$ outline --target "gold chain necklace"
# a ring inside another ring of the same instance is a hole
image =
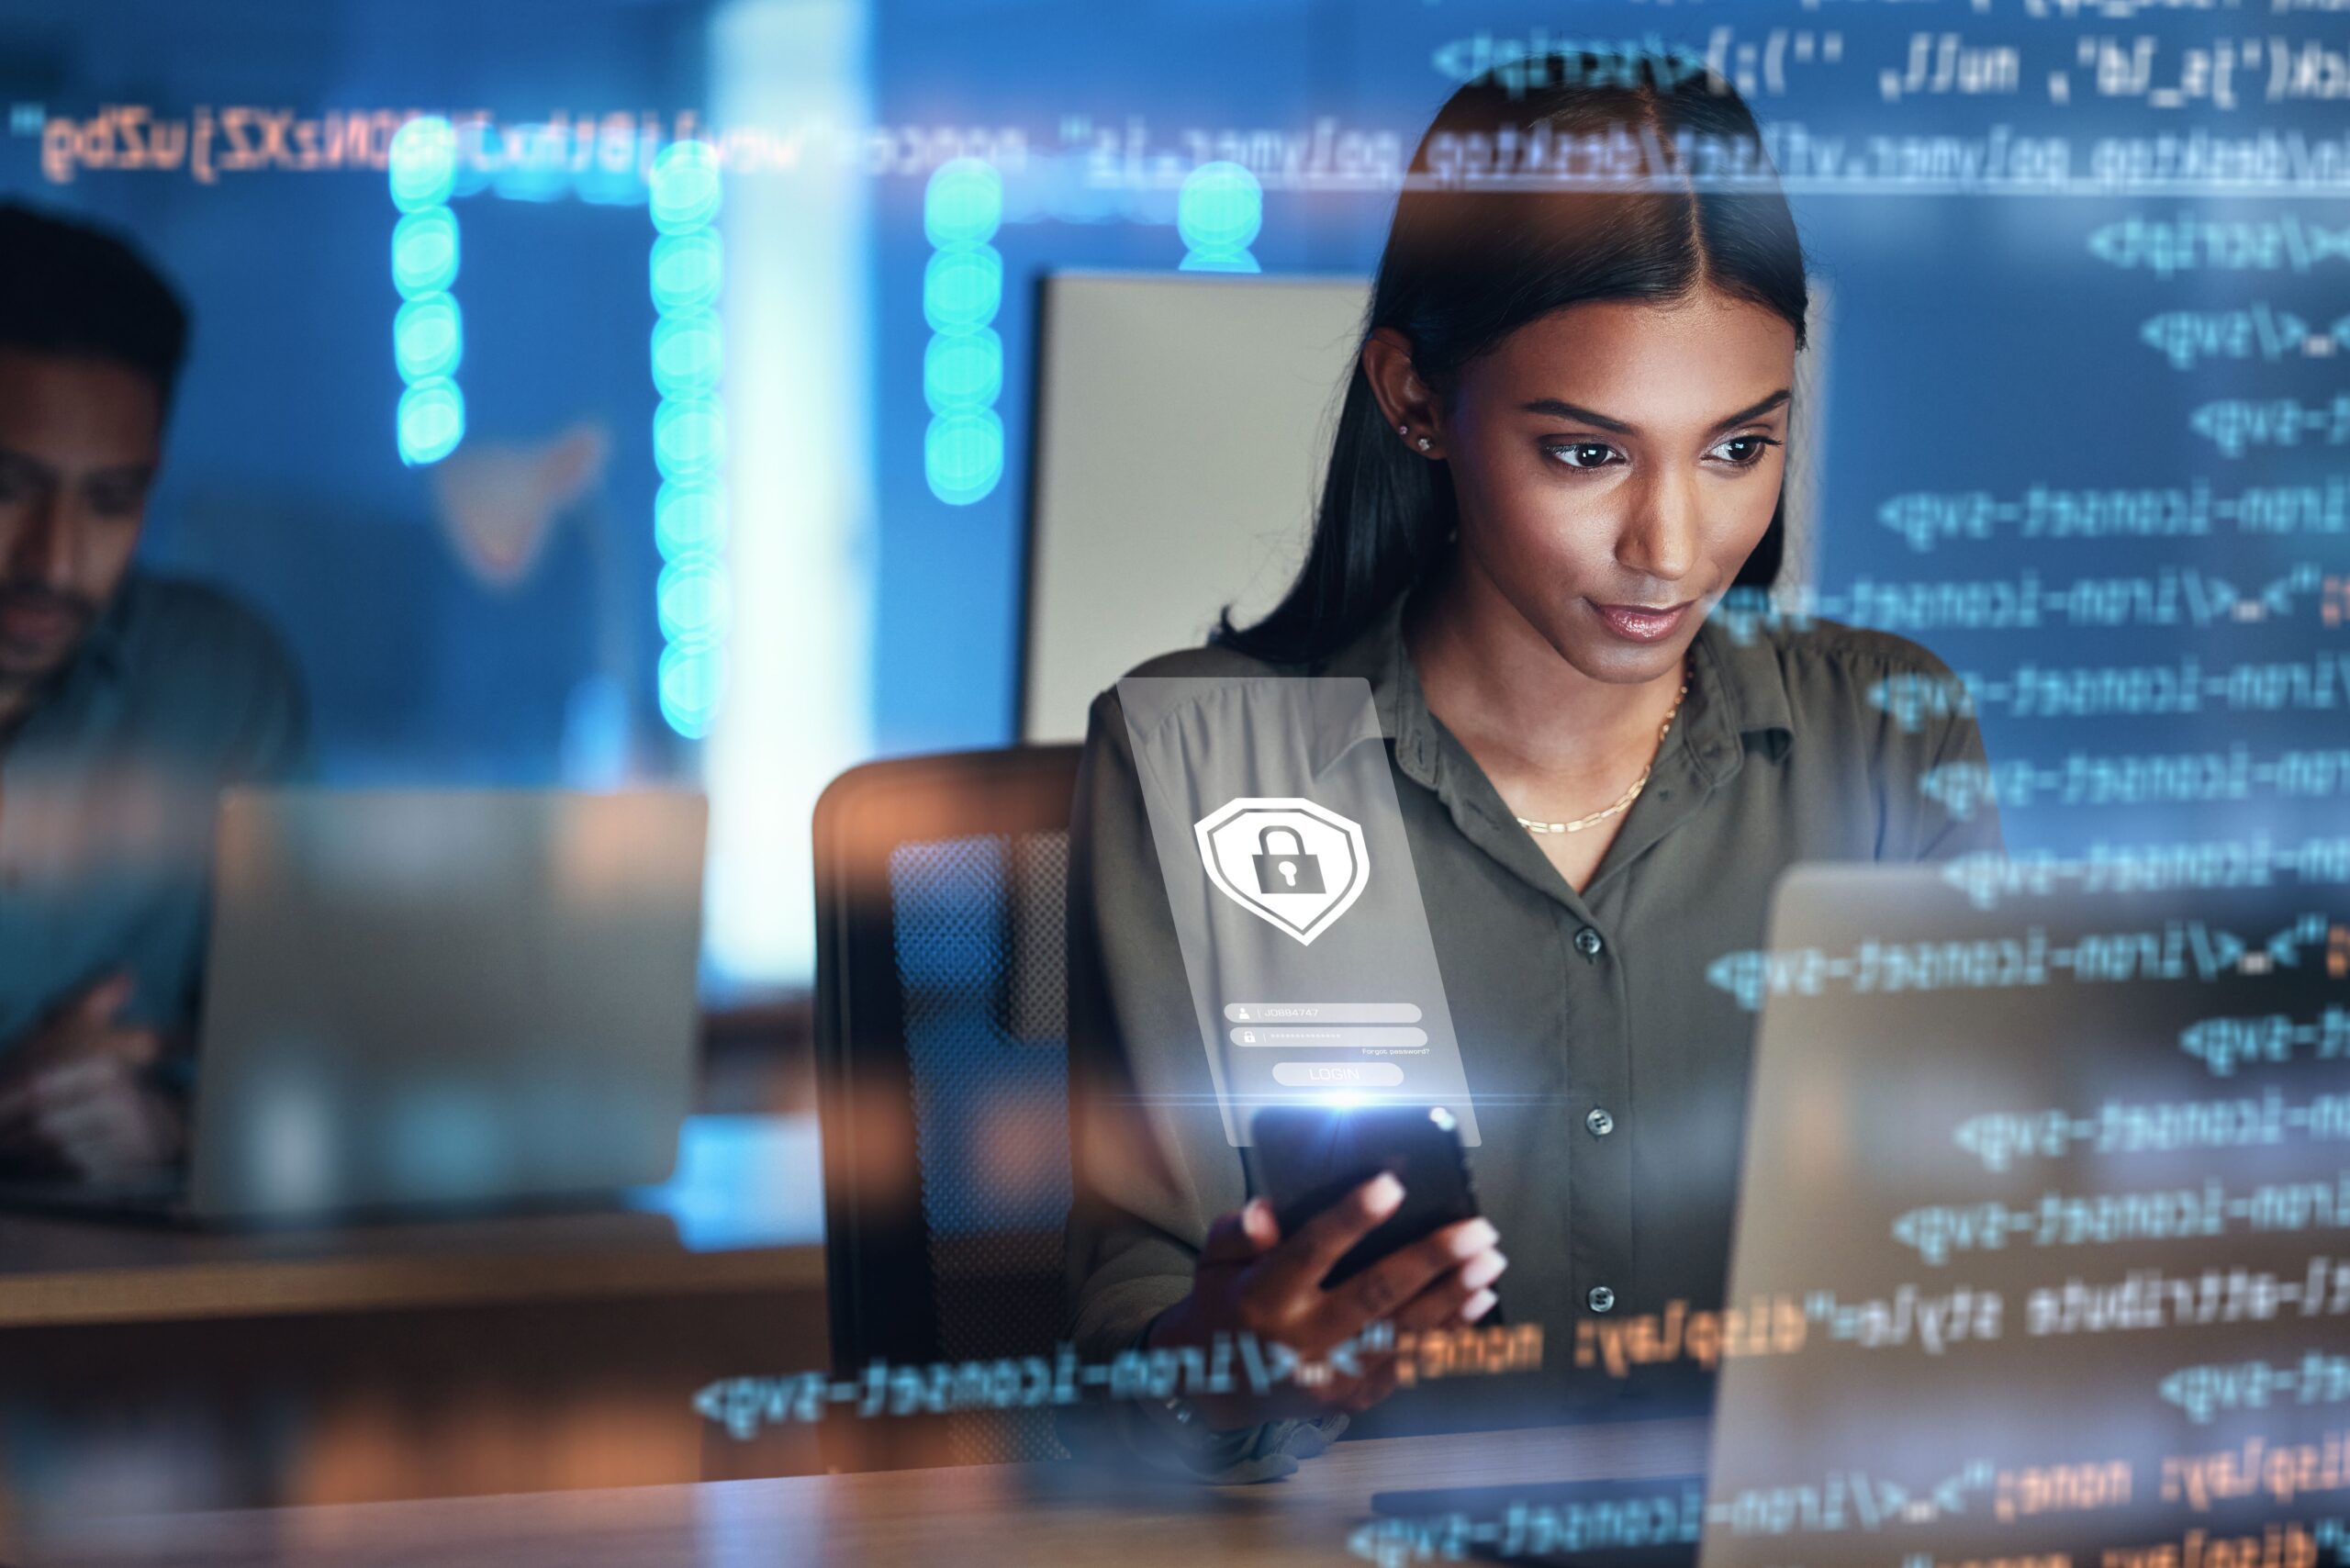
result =
[[[1517,816],[1515,820],[1523,827],[1535,834],[1573,834],[1601,823],[1627,810],[1641,793],[1651,776],[1655,759],[1653,756],[1625,793],[1613,803],[1594,813],[1565,823],[1546,823]],[[1674,701],[1659,731],[1656,756],[1661,756],[1663,744],[1689,688],[1689,681],[1684,678]]]

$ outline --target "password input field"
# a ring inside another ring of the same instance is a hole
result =
[[[1304,1048],[1418,1048],[1427,1045],[1428,1035],[1419,1028],[1404,1026],[1253,1026],[1243,1025],[1230,1030],[1232,1043],[1242,1047]]]

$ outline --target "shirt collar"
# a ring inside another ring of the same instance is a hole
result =
[[[1773,643],[1754,630],[1751,617],[1726,616],[1718,605],[1692,643],[1690,686],[1683,723],[1698,767],[1717,784],[1740,767],[1747,737],[1755,737],[1774,759],[1784,756],[1795,733],[1784,669]],[[1369,682],[1379,734],[1394,741],[1396,762],[1407,775],[1433,789],[1438,731],[1402,634],[1409,591],[1393,599],[1364,630],[1313,673],[1326,677],[1357,677]],[[1313,768],[1317,778],[1352,745],[1373,735],[1350,704],[1318,726],[1313,745]]]

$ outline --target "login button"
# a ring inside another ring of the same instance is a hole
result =
[[[1400,1086],[1404,1077],[1402,1067],[1394,1063],[1285,1062],[1276,1063],[1271,1070],[1276,1083],[1292,1088],[1381,1088]]]

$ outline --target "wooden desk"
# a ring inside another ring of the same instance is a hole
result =
[[[236,1233],[0,1211],[0,1328],[131,1323],[765,1290],[821,1293],[822,1282],[821,1166],[813,1117],[696,1117],[689,1121],[675,1181],[632,1195],[630,1208]]]
[[[1231,1488],[1121,1481],[1072,1465],[978,1466],[596,1492],[106,1521],[31,1545],[24,1560],[46,1568],[86,1568],[135,1563],[185,1568],[365,1568],[369,1565],[498,1563],[503,1568],[659,1568],[725,1564],[905,1565],[909,1568],[1106,1564],[1134,1568],[1355,1563],[1347,1538],[1369,1518],[1371,1495],[1383,1490],[1678,1473],[1703,1468],[1704,1424],[1681,1421],[1341,1442],[1285,1483]]]
[[[792,1431],[752,1446],[714,1439],[690,1400],[715,1378],[826,1364],[820,1162],[814,1116],[694,1118],[674,1182],[630,1195],[631,1208],[238,1234],[8,1214],[0,1216],[0,1534],[50,1517],[274,1506],[692,1482],[730,1475],[801,1473],[822,1467],[811,1436]]]

